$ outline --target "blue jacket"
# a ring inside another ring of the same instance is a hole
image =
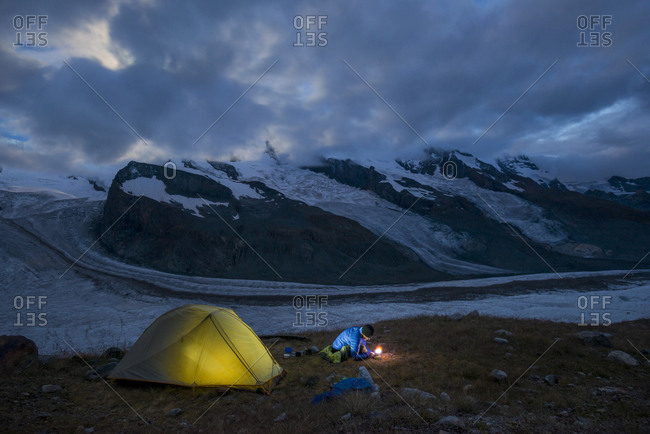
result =
[[[339,350],[346,345],[350,345],[351,357],[358,359],[362,359],[366,358],[370,355],[370,351],[360,355],[359,352],[361,345],[366,346],[366,342],[361,333],[362,327],[352,327],[341,332],[332,345],[335,350]]]

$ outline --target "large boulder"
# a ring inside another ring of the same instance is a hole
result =
[[[124,355],[124,353],[120,348],[116,347],[111,347],[104,351],[102,355],[103,358],[111,359],[113,358],[117,359],[121,359]]]
[[[498,369],[494,369],[490,374],[491,377],[500,382],[502,382],[506,381],[508,377],[506,372],[503,371]]]
[[[611,347],[612,345],[610,339],[609,339],[612,335],[608,333],[597,331],[581,331],[575,335],[584,343],[593,346],[598,346]]]
[[[12,375],[35,370],[38,368],[38,349],[35,343],[26,337],[19,335],[2,335],[0,338],[0,375]]]
[[[92,369],[86,370],[84,377],[88,380],[97,380],[108,377],[112,371],[117,365],[117,362],[110,362],[110,363],[102,365]]]
[[[437,398],[436,396],[430,393],[414,388],[403,387],[400,391],[402,396],[408,398],[426,400],[433,399],[431,400],[436,400]]]
[[[638,366],[639,363],[638,360],[629,354],[619,350],[614,350],[609,353],[608,356],[609,359],[614,360],[629,366]]]

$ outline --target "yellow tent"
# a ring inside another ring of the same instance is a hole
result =
[[[286,373],[279,365],[259,338],[232,310],[214,306],[194,304],[182,306],[163,314],[148,327],[111,373],[109,378],[163,383],[187,386],[222,386],[261,391],[269,393],[273,380],[279,381]]]

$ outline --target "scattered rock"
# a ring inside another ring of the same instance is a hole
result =
[[[450,320],[454,321],[458,321],[462,319],[463,317],[463,315],[457,312],[452,314],[447,317]]]
[[[609,394],[613,393],[628,394],[628,391],[620,387],[610,386],[602,386],[597,389],[598,392]]]
[[[315,354],[319,353],[320,350],[319,349],[317,346],[312,346],[311,349],[313,354]]]
[[[167,414],[167,416],[171,417],[175,417],[182,413],[182,410],[179,408],[172,408]]]
[[[496,369],[494,369],[490,374],[490,376],[500,382],[507,380],[507,375],[504,371]]]
[[[110,363],[102,365],[96,368],[87,370],[84,375],[87,380],[98,380],[101,378],[105,378],[109,376],[113,369],[117,366],[118,362],[110,362]]]
[[[344,378],[342,375],[334,373],[332,373],[327,377],[325,378],[325,382],[329,385],[336,383]]]
[[[496,334],[498,334],[508,336],[512,336],[513,334],[513,333],[507,330],[503,329],[500,329],[493,332]]]
[[[611,347],[612,345],[610,339],[609,339],[612,335],[608,333],[596,331],[583,331],[575,334],[577,337],[582,340],[583,343],[594,346],[598,346]]]
[[[555,403],[553,402],[548,402],[543,404],[544,408],[552,409],[555,408]]]
[[[494,342],[495,342],[499,344],[507,344],[509,341],[507,339],[498,337],[495,337],[493,338]]]
[[[352,418],[352,414],[351,413],[347,413],[340,417],[342,418],[338,419],[343,422],[344,421],[348,420]]]
[[[615,350],[611,352],[606,356],[610,359],[616,360],[625,364],[629,366],[637,366],[639,363],[637,359],[625,352],[619,350]]]
[[[89,428],[84,428],[84,432],[87,433],[93,433],[95,431],[94,428],[95,427],[87,427]]]
[[[567,417],[569,416],[569,412],[565,410],[564,410],[559,413],[558,412],[558,416],[563,417]]]
[[[361,366],[358,370],[358,374],[357,377],[367,380],[374,388],[374,382],[369,372],[365,366]]]
[[[47,385],[43,385],[41,389],[42,392],[45,393],[51,393],[62,390],[62,387],[59,385],[53,385],[49,384]]]
[[[380,395],[378,391],[374,391],[376,392],[372,392],[370,395],[371,398],[380,400],[381,399]]]
[[[558,384],[559,380],[557,376],[553,375],[546,375],[544,378],[544,382],[549,385],[552,386],[556,384]]]
[[[380,410],[372,410],[369,415],[371,419],[381,419],[385,416],[384,415]]]
[[[475,387],[471,384],[466,384],[468,385],[463,386],[463,393],[466,394],[467,394]]]
[[[440,398],[444,401],[446,402],[450,402],[451,400],[450,396],[445,392],[441,392],[440,394]]]
[[[465,316],[468,318],[478,318],[480,315],[478,311],[476,310],[474,310],[472,311]]]
[[[465,426],[463,421],[457,417],[452,415],[448,416],[446,416],[441,419],[436,423],[439,425],[448,426],[452,426],[462,428]]]
[[[35,371],[38,367],[38,349],[35,343],[26,337],[19,335],[2,335],[0,338],[0,376],[11,375],[24,372]]]
[[[274,423],[279,423],[285,421],[287,417],[286,412],[283,412],[274,419]]]
[[[110,358],[120,359],[124,356],[124,352],[119,348],[117,347],[109,347],[102,355],[103,358],[112,359]]]
[[[405,397],[407,397],[417,399],[436,399],[438,398],[434,395],[430,393],[414,388],[402,388],[400,392]]]

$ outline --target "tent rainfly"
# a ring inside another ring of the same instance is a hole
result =
[[[287,374],[279,365],[254,331],[236,315],[233,310],[214,306],[193,304],[179,307],[162,315],[149,326],[111,373],[109,378],[162,383],[194,387],[217,387],[222,386],[270,393],[272,384],[282,379]]]

